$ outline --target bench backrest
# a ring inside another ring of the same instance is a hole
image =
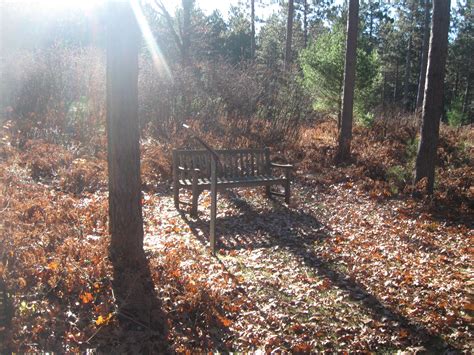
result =
[[[217,167],[217,177],[235,178],[252,176],[265,175],[269,173],[270,161],[269,148],[263,148],[261,149],[240,149],[216,150],[220,161]],[[211,155],[209,151],[205,150],[173,150],[173,174],[180,179],[186,179],[192,177],[189,173],[177,170],[179,166],[188,169],[200,169],[200,177],[210,177],[211,173]]]

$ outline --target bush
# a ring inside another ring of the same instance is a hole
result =
[[[292,138],[299,122],[310,114],[311,105],[309,96],[296,69],[288,73],[277,69],[269,70],[266,66],[255,63],[232,64],[222,59],[202,60],[183,68],[180,64],[170,65],[170,75],[166,75],[156,69],[151,58],[144,54],[140,57],[139,86],[139,116],[142,132],[149,132],[162,143],[178,142],[181,123],[189,121],[200,121],[200,126],[204,132],[208,131],[220,136],[224,129],[229,135],[229,140],[247,137],[252,132],[255,141],[261,142],[259,134],[254,128],[261,124],[267,128],[265,136],[271,132],[274,139]],[[75,149],[79,146],[88,147],[101,136],[105,136],[105,63],[103,51],[96,48],[82,48],[71,49],[56,45],[31,54],[13,53],[5,58],[0,74],[6,74],[1,88],[6,88],[1,105],[12,109],[9,115],[15,126],[13,143],[22,149],[28,140],[37,139]],[[36,177],[48,175],[46,165],[39,161],[34,170]],[[16,68],[16,74],[7,72],[9,65]]]
[[[462,99],[463,98],[459,97],[455,100],[454,100],[450,108],[447,113],[447,120],[449,125],[451,126],[458,127],[464,124],[468,123],[468,119],[467,114],[463,114],[462,109]]]
[[[107,186],[107,169],[105,161],[96,159],[91,157],[86,157],[82,158],[76,159],[71,163],[69,168],[62,171],[60,185],[63,191],[72,193],[77,195],[86,192],[95,192],[99,190],[105,190]]]
[[[331,31],[321,34],[311,46],[301,52],[300,61],[304,76],[304,83],[308,91],[312,93],[314,108],[324,112],[336,114],[341,110],[341,98],[344,81],[345,32],[343,25],[335,25]],[[355,111],[360,115],[364,115],[375,106],[378,100],[376,93],[381,82],[380,67],[380,60],[375,51],[369,52],[360,46],[357,50],[357,60],[355,94],[354,101]]]
[[[18,142],[20,146],[29,139],[41,138],[51,143],[62,143],[67,144],[70,138],[76,138],[86,142],[104,125],[105,99],[105,64],[103,52],[96,48],[85,48],[71,49],[56,45],[31,53],[14,51],[2,58],[3,64],[0,68],[0,74],[2,78],[2,105],[10,108],[9,117],[14,120],[19,132]]]
[[[396,194],[403,190],[407,184],[411,181],[412,175],[409,170],[406,166],[398,165],[387,168],[386,179],[389,184],[392,194]]]
[[[21,160],[25,161],[30,171],[30,175],[34,180],[47,179],[53,179],[59,176],[60,170],[68,166],[72,160],[72,154],[60,146],[48,143],[40,140],[28,141],[25,145],[25,152]]]
[[[358,116],[358,120],[363,126],[367,127],[371,127],[373,124],[375,120],[375,114],[369,112]]]

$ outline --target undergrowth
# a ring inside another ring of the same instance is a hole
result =
[[[58,137],[57,131],[50,135],[46,129],[40,139],[30,138],[11,121],[4,123],[0,145],[0,208],[3,222],[0,226],[0,273],[14,299],[14,315],[11,330],[11,341],[4,347],[18,351],[77,351],[96,346],[106,339],[115,339],[116,310],[110,284],[111,266],[107,254],[109,240],[107,226],[107,169],[105,140],[102,131],[84,141],[71,139],[62,141],[58,144],[48,137]],[[264,120],[242,120],[229,122],[222,118],[213,124],[190,121],[191,126],[214,147],[232,147],[271,146],[273,159],[287,160],[296,164],[295,178],[302,180],[308,179],[322,187],[341,182],[359,185],[374,199],[401,198],[410,194],[414,154],[417,142],[415,126],[383,126],[375,122],[369,127],[355,127],[353,144],[353,161],[347,166],[333,166],[333,158],[336,145],[337,129],[333,121],[321,121],[278,130],[272,122]],[[178,330],[184,327],[195,348],[206,349],[217,347],[209,339],[214,325],[225,326],[231,322],[228,313],[244,305],[235,303],[226,286],[230,279],[223,276],[221,291],[208,292],[210,281],[198,277],[207,272],[203,266],[194,270],[183,271],[183,264],[193,256],[183,243],[178,250],[153,263],[153,276],[157,284],[165,285],[161,295],[166,299],[180,300],[179,307],[168,320],[171,331],[169,341],[179,337]],[[442,206],[447,216],[453,220],[472,211],[473,192],[472,145],[459,143],[473,141],[472,129],[457,130],[442,127],[438,153],[437,188],[434,207],[439,211]],[[169,182],[171,177],[171,151],[174,147],[197,146],[182,130],[177,129],[167,140],[144,131],[142,139],[142,178],[145,194],[152,194],[160,183]],[[186,346],[175,350],[186,351]]]

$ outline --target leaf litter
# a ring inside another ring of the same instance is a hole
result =
[[[472,221],[465,214],[426,208],[426,201],[384,196],[387,186],[372,182],[367,191],[368,178],[350,179],[349,171],[339,168],[334,172],[300,175],[293,185],[293,197],[290,205],[265,198],[262,189],[236,189],[219,195],[217,232],[219,237],[217,258],[210,256],[208,247],[210,198],[206,191],[200,197],[199,218],[191,218],[187,212],[176,212],[169,186],[165,183],[153,188],[146,178],[148,188],[142,197],[146,236],[144,242],[151,272],[169,331],[165,340],[170,351],[262,351],[269,352],[352,351],[471,351],[473,335],[472,268]],[[0,208],[2,212],[0,274],[12,296],[14,312],[8,342],[2,346],[24,352],[45,351],[80,351],[93,348],[121,351],[126,336],[119,329],[112,287],[112,268],[108,258],[107,201],[105,175],[65,173],[69,168],[102,172],[103,158],[74,157],[56,145],[30,142],[35,159],[7,144],[0,146],[3,161],[0,165]],[[53,163],[47,161],[50,156],[61,156]],[[183,192],[182,200],[191,196]]]

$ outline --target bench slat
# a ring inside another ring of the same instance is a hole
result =
[[[285,182],[284,178],[271,177],[267,176],[260,177],[239,179],[225,179],[219,178],[217,182],[219,188],[245,187],[252,186],[268,186]],[[198,179],[198,188],[203,189],[209,189],[211,184],[210,179],[203,178],[205,179]],[[185,179],[183,180],[179,180],[179,184],[180,184],[182,188],[191,189],[192,187],[192,179]]]
[[[220,164],[217,171],[218,177],[239,177],[264,175],[269,173],[269,153],[264,149],[239,149],[237,150],[216,150],[220,157]],[[174,159],[172,164],[177,164],[186,169],[194,169],[199,168],[201,177],[210,177],[211,167],[211,157],[210,153],[204,150],[189,151],[185,150],[173,150]],[[180,171],[177,174],[181,180],[191,178],[191,173]]]
[[[250,148],[246,149],[219,149],[215,150],[216,153],[221,154],[223,153],[228,154],[248,153],[251,152],[264,152],[264,149],[260,148]],[[204,154],[208,154],[210,153],[206,150],[202,149],[195,150],[175,149],[177,150],[173,150],[179,155],[190,155],[201,154],[206,153]]]

